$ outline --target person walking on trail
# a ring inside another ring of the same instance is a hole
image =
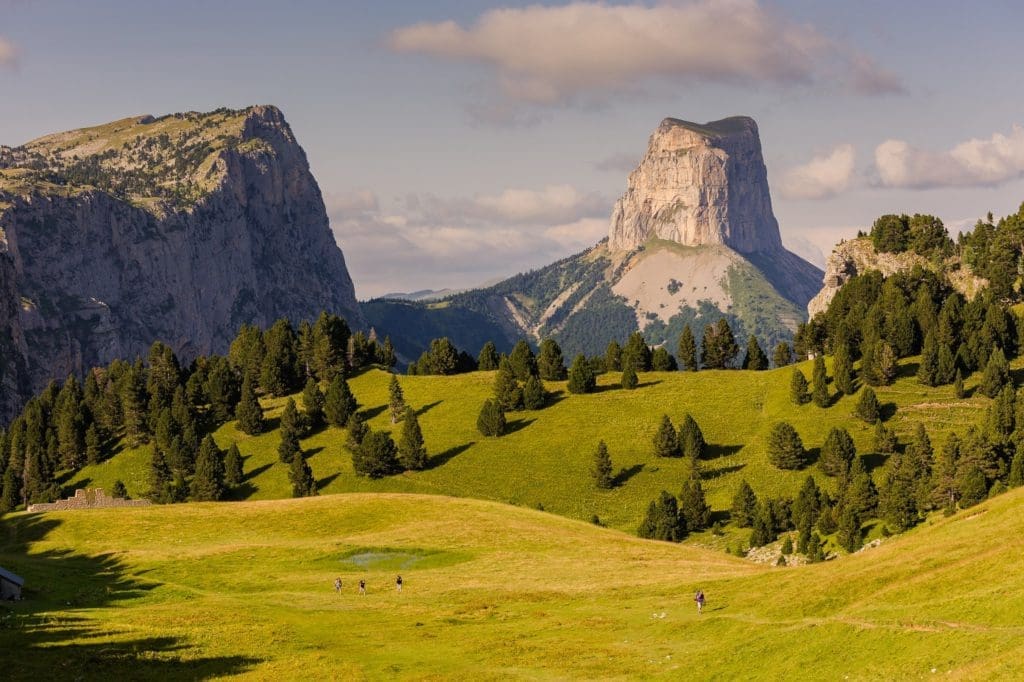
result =
[[[342,581],[340,577],[338,577],[334,582],[334,587],[336,592],[340,592],[342,587]]]
[[[401,575],[398,575],[396,579],[396,586],[397,592],[401,593],[402,592],[403,582]]]
[[[695,595],[694,600],[697,605],[697,611],[699,615],[702,614],[703,607],[705,603],[706,599],[704,594],[702,590],[699,588]]]
[[[360,579],[359,584],[359,592],[362,596],[366,594],[366,587],[365,580]]]

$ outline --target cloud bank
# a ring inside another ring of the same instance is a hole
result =
[[[840,144],[828,154],[813,157],[808,163],[792,168],[784,174],[780,184],[780,191],[782,196],[789,199],[822,199],[834,196],[844,191],[849,187],[854,174],[856,152],[851,144]]]
[[[929,189],[945,187],[993,187],[1024,176],[1024,127],[1015,124],[1008,135],[996,133],[987,139],[970,139],[955,146],[948,151],[936,152],[917,148],[902,140],[886,140],[875,149],[875,165],[880,185],[885,187],[917,189]]]
[[[393,31],[388,38],[388,47],[397,52],[420,54],[449,61],[482,64],[494,70],[501,91],[513,101],[545,105],[600,101],[612,93],[636,91],[656,81],[703,83],[794,85],[839,81],[847,90],[872,95],[903,92],[899,78],[856,50],[827,38],[812,26],[790,20],[761,6],[756,0],[697,0],[690,2],[669,2],[650,6],[645,4],[613,5],[602,2],[575,2],[560,6],[533,5],[523,8],[502,8],[486,11],[468,28],[451,21],[410,25]]]

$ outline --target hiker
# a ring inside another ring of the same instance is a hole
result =
[[[706,600],[704,594],[702,590],[698,589],[695,595],[694,600],[697,605],[698,614],[701,614]]]
[[[399,594],[402,590],[403,582],[402,577],[398,574],[396,581],[396,587]]]
[[[336,593],[341,591],[342,585],[342,581],[340,577],[338,577],[334,582],[334,586]]]
[[[359,584],[359,593],[362,595],[366,595],[365,580],[360,579]]]

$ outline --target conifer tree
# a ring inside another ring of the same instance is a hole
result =
[[[919,383],[928,386],[935,386],[939,384],[939,372],[938,345],[934,334],[930,333],[925,336],[922,348],[921,359],[918,367],[917,376]]]
[[[262,432],[264,427],[262,409],[256,396],[251,375],[246,375],[242,383],[240,399],[235,409],[235,416],[238,421],[238,428],[248,435],[256,435]]]
[[[1017,448],[1010,465],[1007,481],[1007,487],[1014,488],[1024,485],[1024,449]]]
[[[792,539],[788,534],[785,538],[780,551],[783,556],[780,556],[780,560],[783,562],[778,565],[786,565],[785,561],[783,557],[787,556],[792,554],[794,550]]]
[[[962,375],[960,370],[958,367],[955,372],[954,382],[954,396],[958,399],[962,399],[966,396]]]
[[[118,499],[130,499],[124,482],[119,479],[113,484],[111,491],[111,497]]]
[[[731,366],[739,350],[730,326],[725,318],[720,318],[717,323],[705,327],[702,341],[701,354],[701,360],[704,367],[711,369],[723,369]]]
[[[202,441],[196,458],[195,471],[190,487],[191,498],[195,501],[215,501],[220,499],[224,491],[224,465],[221,452],[209,434]]]
[[[101,457],[101,441],[98,430],[95,423],[91,423],[87,429],[85,435],[85,456],[87,464],[98,464]]]
[[[332,379],[325,394],[324,409],[324,414],[328,424],[332,426],[339,427],[347,425],[349,418],[357,409],[357,403],[344,376],[339,372]]]
[[[954,382],[957,369],[955,359],[949,346],[945,344],[941,344],[939,348],[936,380],[939,385],[946,385]]]
[[[829,432],[822,447],[819,462],[820,467],[826,475],[836,477],[843,477],[847,475],[851,464],[856,456],[856,450],[852,438],[844,428],[833,427]]]
[[[695,337],[689,324],[686,324],[682,332],[678,344],[677,357],[682,368],[687,371],[697,371],[699,367],[697,356],[697,351]]]
[[[836,346],[833,362],[833,380],[836,390],[845,395],[852,395],[855,391],[853,373],[852,360],[848,344],[844,342],[840,342]]]
[[[650,503],[647,513],[638,531],[640,537],[659,540],[677,542],[683,539],[686,533],[685,525],[680,520],[677,501],[675,497],[666,491],[662,491],[658,499]]]
[[[681,455],[677,432],[671,421],[667,415],[663,415],[661,422],[653,440],[654,450],[655,457],[677,457]]]
[[[1006,358],[1001,348],[996,347],[991,354],[986,365],[981,383],[978,390],[984,395],[990,398],[995,398],[1005,385],[1010,383],[1009,368]]]
[[[499,437],[505,433],[506,427],[506,421],[504,413],[499,404],[495,401],[488,399],[484,403],[478,416],[477,425],[478,431],[483,435],[489,437]]]
[[[147,399],[143,369],[140,361],[133,365],[129,365],[120,380],[119,392],[120,402],[120,409],[126,439],[129,445],[133,447],[146,442],[149,434],[146,422],[146,403]]]
[[[336,374],[344,372],[345,368],[348,343],[352,333],[345,320],[324,310],[319,316],[312,329],[312,334],[309,362],[313,377],[320,381],[331,382]]]
[[[637,331],[630,334],[622,351],[622,361],[623,370],[630,361],[637,372],[651,371],[652,352],[641,332]]]
[[[862,545],[862,537],[860,525],[860,521],[856,512],[851,506],[846,506],[841,512],[838,520],[837,539],[840,545],[848,552],[852,553],[858,550]]]
[[[524,383],[522,390],[522,404],[525,410],[538,410],[544,407],[547,401],[547,392],[541,380],[536,376],[531,376]]]
[[[774,424],[769,434],[767,445],[769,461],[778,468],[785,470],[799,469],[805,464],[806,454],[801,439],[793,427],[784,421]]]
[[[706,446],[706,442],[701,429],[693,417],[688,412],[684,417],[679,428],[678,437],[680,449],[682,456],[689,458],[695,461],[703,457]]]
[[[621,376],[620,384],[623,389],[631,390],[636,388],[638,386],[639,380],[631,360],[626,362]]]
[[[358,448],[369,429],[365,423],[361,415],[357,412],[353,411],[346,422],[345,427],[348,433],[346,441],[346,446],[349,450],[353,451]]]
[[[756,512],[758,500],[753,490],[747,481],[743,479],[733,499],[730,511],[730,519],[739,527],[751,527]]]
[[[172,480],[172,473],[162,453],[159,448],[154,447],[150,463],[148,475],[149,490],[146,495],[149,500],[161,504],[172,502],[172,497],[170,488]]]
[[[302,394],[302,399],[304,411],[304,418],[310,430],[315,431],[324,425],[325,419],[324,414],[325,396],[321,391],[317,381],[311,376],[307,381]]]
[[[807,381],[802,372],[798,367],[794,367],[790,385],[790,397],[792,402],[797,405],[805,404],[810,401],[810,396]]]
[[[879,420],[880,412],[880,406],[874,391],[870,386],[865,386],[862,391],[854,412],[855,416],[868,423],[873,423]]]
[[[19,503],[18,489],[19,485],[17,474],[13,466],[8,466],[4,474],[0,488],[0,515],[14,511]]]
[[[678,501],[678,513],[688,532],[697,532],[708,528],[710,524],[711,510],[707,502],[699,477],[695,471],[691,471],[691,473],[684,482]]]
[[[204,391],[210,405],[210,412],[216,422],[221,423],[226,422],[233,418],[236,406],[240,398],[240,383],[235,372],[224,358],[216,356],[210,359],[210,364],[205,378]]]
[[[234,488],[240,485],[243,481],[243,465],[242,458],[236,443],[232,443],[228,450],[227,454],[224,461],[224,485],[229,488]]]
[[[285,463],[291,463],[296,454],[300,451],[299,439],[301,434],[301,430],[299,422],[299,417],[294,400],[289,398],[283,411],[280,421],[280,435],[281,439],[278,448],[279,460]]]
[[[299,366],[297,351],[297,338],[291,324],[285,319],[278,319],[264,335],[265,352],[260,371],[260,389],[274,396],[284,396],[298,388]]]
[[[406,406],[403,391],[396,375],[392,373],[389,384],[389,411],[392,424],[396,424],[406,411]]]
[[[621,348],[618,342],[612,340],[607,346],[604,358],[604,370],[610,372],[622,370],[621,359]]]
[[[397,447],[397,459],[403,469],[417,471],[425,469],[428,459],[423,437],[416,413],[411,407],[406,407],[403,419],[402,432]]]
[[[830,397],[828,387],[828,382],[825,363],[823,355],[817,355],[814,361],[812,375],[812,388],[811,393],[812,401],[819,407],[825,408],[829,406],[830,402]]]
[[[651,366],[653,371],[664,372],[677,371],[679,368],[675,358],[670,354],[666,348],[662,347],[657,347],[652,354]]]
[[[988,488],[985,474],[974,462],[962,462],[962,466],[958,467],[956,486],[959,493],[959,504],[961,508],[967,508],[975,505],[986,499],[988,494]]]
[[[855,457],[851,464],[846,480],[840,484],[844,486],[842,493],[842,503],[853,508],[860,518],[867,518],[875,513],[878,501],[877,490],[871,477],[866,470],[860,457]]]
[[[768,544],[774,541],[777,537],[774,530],[770,507],[766,502],[762,501],[758,506],[753,518],[750,542],[751,547],[760,547]]]
[[[495,344],[491,341],[487,341],[481,349],[478,355],[477,364],[478,371],[491,371],[498,368],[499,356]]]
[[[956,433],[951,433],[936,458],[932,467],[930,484],[931,490],[931,503],[937,508],[942,508],[951,512],[955,510],[957,495],[956,475],[960,457],[960,440]]]
[[[602,439],[599,443],[593,457],[593,463],[591,471],[592,476],[598,489],[609,489],[613,487],[613,466],[605,443]]]
[[[793,353],[789,344],[785,342],[779,342],[775,347],[773,354],[773,362],[776,367],[782,367],[792,364],[793,360]]]
[[[400,466],[396,457],[397,448],[388,434],[380,431],[369,431],[365,436],[359,446],[353,453],[353,468],[358,475],[378,478],[394,474],[400,470]]]
[[[533,352],[529,346],[524,340],[520,340],[515,345],[508,359],[517,380],[524,381],[531,376],[538,375],[538,364]]]
[[[754,370],[763,370],[768,369],[769,362],[767,357],[761,348],[755,336],[751,334],[748,339],[747,349],[741,365],[743,369]]]
[[[523,396],[510,360],[504,357],[499,360],[498,370],[494,380],[494,397],[495,401],[503,411],[514,411],[522,408]]]
[[[565,380],[567,376],[567,372],[561,348],[555,340],[550,338],[544,340],[541,344],[537,364],[540,379],[547,381],[558,381]]]
[[[289,469],[289,480],[292,485],[292,498],[308,497],[317,495],[317,485],[311,468],[307,461],[303,451],[298,451],[292,459]]]
[[[580,354],[575,357],[569,372],[567,389],[571,393],[578,394],[589,393],[593,392],[596,387],[596,377],[592,368],[584,355]]]
[[[880,419],[876,419],[875,424],[873,446],[874,451],[881,454],[891,454],[896,451],[897,441],[896,436],[888,429]]]

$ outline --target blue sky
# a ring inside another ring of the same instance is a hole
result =
[[[0,0],[0,144],[16,145],[43,134],[133,115],[273,103],[281,107],[309,156],[361,298],[390,291],[473,285],[546,263],[592,244],[606,232],[608,213],[652,131],[666,115],[700,121],[747,113],[759,122],[775,207],[785,242],[813,259],[884,212],[934,212],[954,228],[992,211],[998,215],[1015,210],[1024,198],[1024,96],[1020,86],[1022,6],[1014,2],[855,2],[708,0],[652,3],[338,2],[161,2]]]

